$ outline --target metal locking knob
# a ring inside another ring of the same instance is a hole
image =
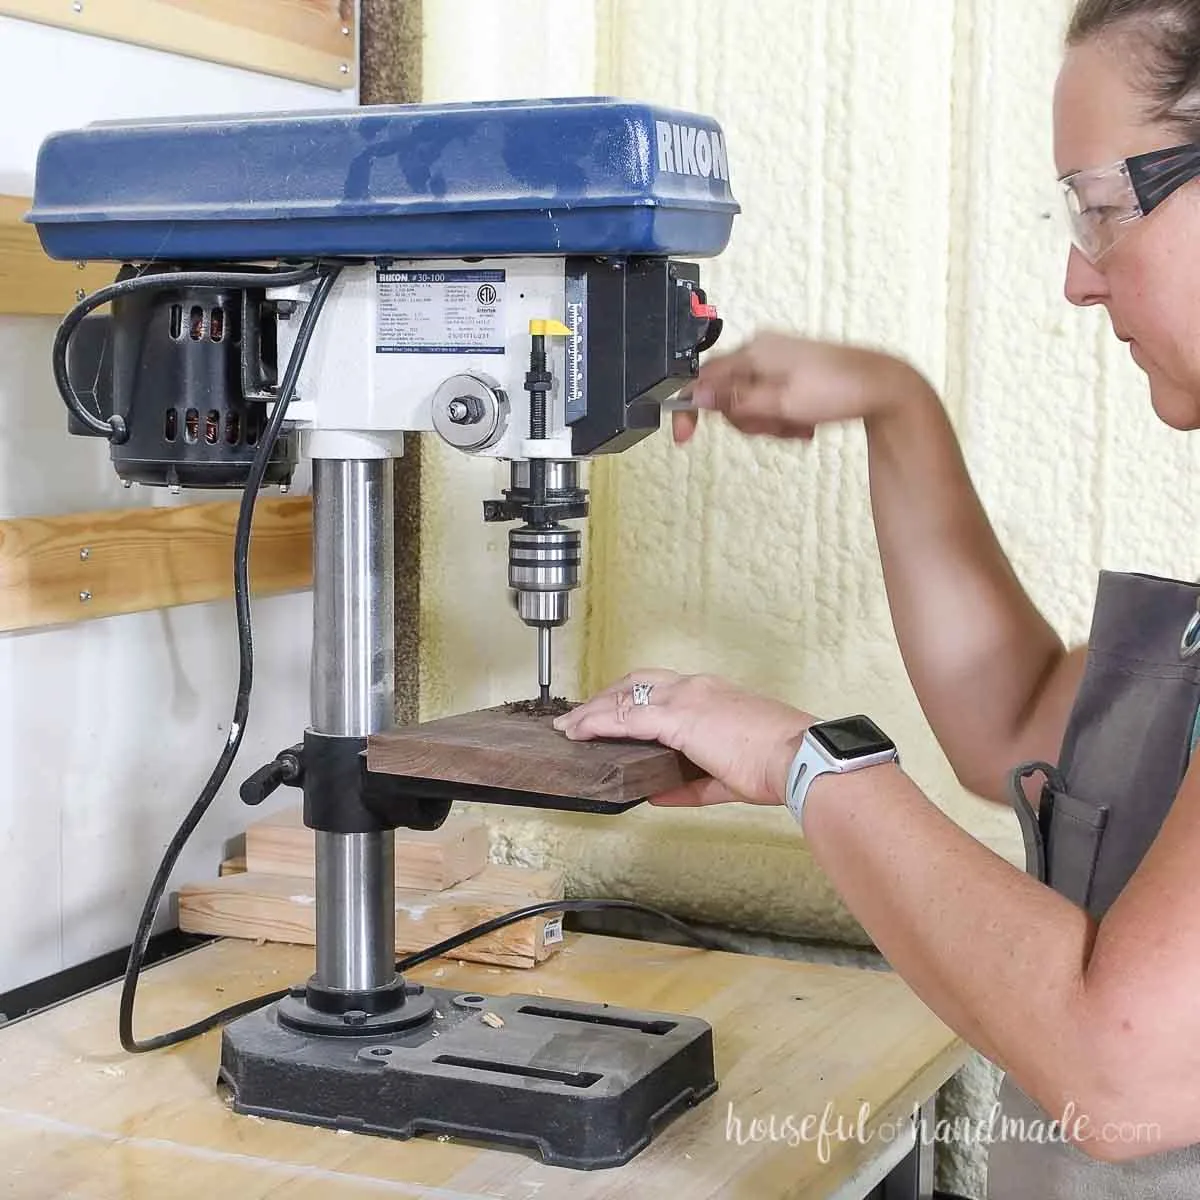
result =
[[[445,379],[433,396],[432,416],[434,428],[447,443],[465,451],[478,451],[494,445],[503,435],[506,426],[509,406],[506,394],[496,381],[480,374],[461,374]]]

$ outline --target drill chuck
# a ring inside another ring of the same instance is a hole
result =
[[[581,567],[581,533],[577,530],[559,524],[538,528],[526,525],[509,532],[509,586],[515,591],[518,614],[529,625],[558,626],[565,624],[569,615],[569,593],[579,586]]]

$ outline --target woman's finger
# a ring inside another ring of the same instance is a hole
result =
[[[744,354],[739,353],[723,364],[724,370],[710,372],[707,367],[702,367],[694,383],[690,386],[688,394],[693,408],[704,409],[727,410],[734,396],[740,397],[751,389],[767,381],[755,368]]]
[[[722,414],[736,427],[741,428],[744,422],[768,421],[777,426],[784,408],[781,398],[782,387],[778,381],[760,376],[738,376],[727,384],[712,391],[711,407]]]
[[[574,715],[582,712],[587,706],[620,690],[631,690],[634,682],[641,682],[653,685],[669,684],[677,682],[684,677],[677,672],[666,668],[657,668],[652,667],[638,669],[629,673],[618,680],[595,693],[590,698],[556,720],[556,722],[568,720]]]
[[[647,741],[661,741],[667,736],[674,723],[674,718],[669,708],[661,703],[647,704],[633,704],[629,691],[618,691],[610,696],[590,702],[587,711],[572,723],[563,725],[561,732],[570,740],[589,740],[597,738],[629,739]]]
[[[693,437],[697,427],[699,418],[699,412],[688,410],[678,410],[672,413],[672,431],[675,444],[681,446],[687,444]]]
[[[670,711],[670,698],[679,678],[674,672],[658,671],[642,671],[628,677],[618,685],[595,697],[585,705],[565,715],[560,730],[571,740],[583,740],[591,738],[632,738],[640,740],[660,740],[673,728],[674,718]]]
[[[779,437],[791,433],[777,418],[761,416],[757,414],[743,413],[736,418],[730,417],[729,422],[738,432],[748,436],[770,436]]]
[[[596,694],[588,700],[554,720],[553,726],[561,732],[570,734],[584,721],[596,713],[606,714],[646,705],[633,705],[635,685],[649,685],[653,702],[661,706],[672,686],[682,678],[677,672],[662,668],[645,668],[633,672]],[[594,736],[612,736],[598,733]]]
[[[693,392],[697,383],[707,386],[718,386],[733,375],[747,373],[752,370],[753,355],[750,348],[753,342],[723,354],[709,354],[698,370],[696,384],[692,385]]]

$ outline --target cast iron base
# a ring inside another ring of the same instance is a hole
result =
[[[420,1133],[443,1134],[537,1150],[548,1164],[590,1170],[619,1165],[634,1157],[671,1118],[716,1091],[711,1026],[696,1018],[526,995],[492,996],[425,988],[437,1014],[417,1027],[384,1037],[315,1036],[280,1024],[276,1005],[238,1020],[224,1029],[219,1079],[232,1090],[236,1112],[405,1139]],[[485,1012],[502,1020],[500,1028],[483,1020]]]

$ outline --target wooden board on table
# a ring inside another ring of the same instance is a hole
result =
[[[700,776],[696,769],[677,752],[653,743],[628,741],[570,741],[553,728],[551,715],[530,715],[519,705],[506,705],[448,717],[371,736],[368,740],[367,761],[372,772],[574,798],[601,803],[626,804],[673,788]]]
[[[315,898],[312,879],[247,873],[226,876],[210,882],[185,885],[179,892],[179,927],[185,932],[309,945],[315,944]],[[489,867],[466,885],[441,891],[396,891],[396,953],[403,954],[419,950],[504,913],[537,901],[561,899],[561,878],[554,872],[524,871],[519,868]],[[510,926],[470,942],[448,955],[465,961],[532,967],[553,953],[561,937],[561,920],[554,914],[544,914]]]
[[[719,1088],[715,1095],[668,1124],[645,1150],[619,1169],[573,1172],[543,1164],[536,1157],[457,1138],[394,1140],[240,1116],[223,1103],[215,1087],[220,1050],[219,1030],[165,1053],[131,1056],[121,1053],[116,1038],[119,983],[0,1029],[0,1142],[6,1200],[85,1195],[91,1200],[168,1195],[174,1200],[266,1200],[287,1194],[332,1200],[442,1196],[611,1200],[672,1195],[694,1200],[816,1200],[867,1191],[840,1191],[896,1146],[898,1126],[966,1060],[967,1049],[894,974],[571,933],[565,945],[533,975],[466,964],[428,963],[408,974],[412,981],[487,994],[528,993],[692,1015],[712,1024]],[[305,979],[312,970],[311,949],[223,941],[153,968],[138,989],[138,1027],[148,1032],[175,1028],[196,1016]],[[786,1118],[813,1135],[792,1139]],[[818,1140],[817,1127],[835,1132]]]
[[[487,866],[489,841],[486,823],[478,817],[453,811],[436,831],[398,829],[395,833],[395,878],[397,887],[420,891],[446,889],[476,875]],[[283,810],[249,826],[246,832],[246,870],[254,873],[312,877],[315,872],[315,833],[304,825],[301,808],[297,806]]]
[[[52,260],[44,253],[34,227],[22,219],[32,204],[28,198],[0,194],[0,314],[30,316],[62,316],[77,303],[79,292],[90,293],[114,281],[118,268],[116,263],[79,264]],[[5,10],[0,2],[0,14]]]
[[[479,891],[494,898],[512,898],[516,901],[562,899],[565,893],[563,872],[553,869],[539,869],[488,863],[476,876],[465,879],[459,885],[462,889]],[[247,874],[247,862],[244,854],[223,860],[217,870],[220,877]],[[308,884],[312,883],[315,871],[300,875],[280,876]],[[406,892],[416,889],[397,889]]]
[[[0,14],[210,61],[339,89],[354,87],[357,78],[354,0],[102,0],[0,0]]]
[[[231,501],[173,507],[125,508],[52,517],[31,517],[0,521],[0,631],[32,628],[226,598],[232,594],[232,547],[239,502]],[[251,589],[258,595],[309,588],[312,576],[310,497],[263,498],[256,507],[250,557]]]

